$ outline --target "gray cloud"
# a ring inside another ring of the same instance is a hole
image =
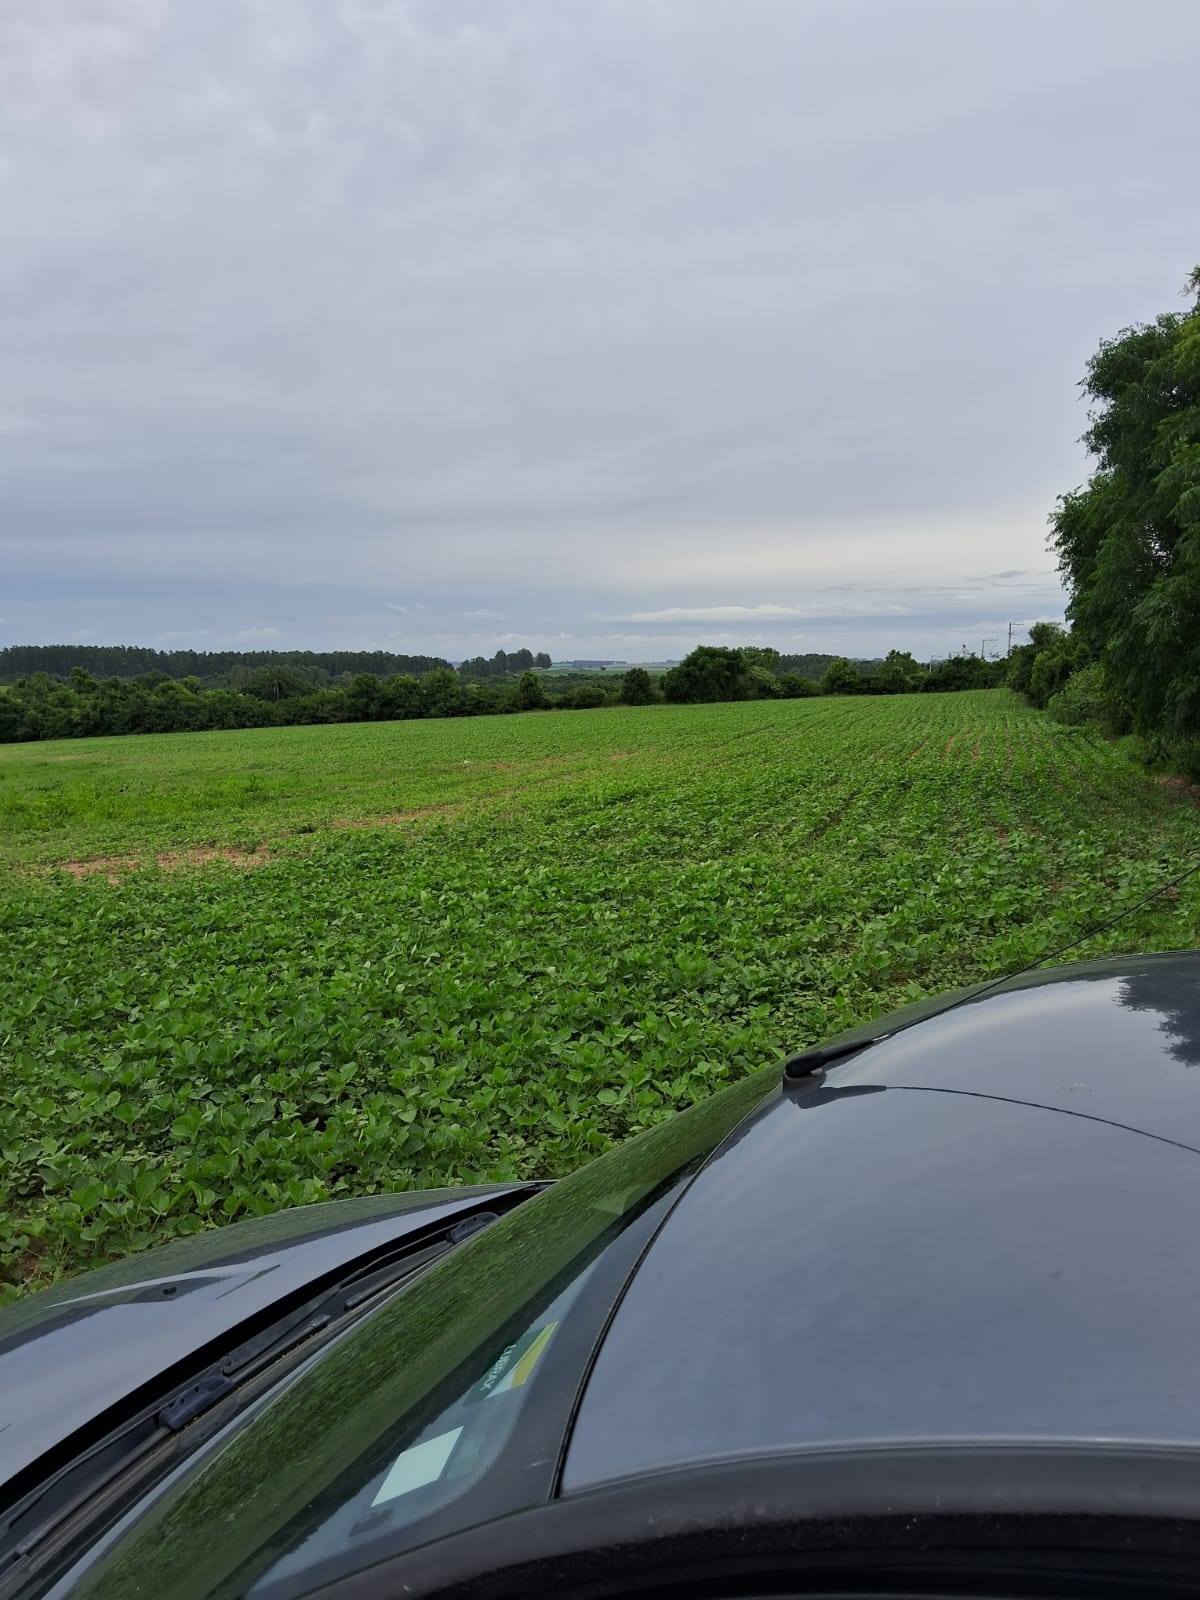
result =
[[[1062,611],[1044,543],[1046,511],[1085,474],[1077,378],[1100,336],[1166,308],[1200,251],[1190,211],[1193,81],[1200,17],[1190,0],[961,3],[956,0],[607,0],[603,6],[347,0],[10,0],[0,13],[0,198],[8,246],[0,256],[0,510],[8,639],[107,638],[485,651],[516,641],[559,654],[676,654],[686,642],[756,632],[773,644],[938,650],[964,627]]]

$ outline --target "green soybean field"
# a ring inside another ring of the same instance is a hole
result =
[[[46,743],[0,749],[0,1295],[9,1295],[174,1236],[286,1206],[388,1189],[560,1175],[674,1111],[808,1043],[929,993],[997,976],[1044,957],[1127,908],[1200,857],[1200,822],[1193,792],[1144,773],[1116,746],[1046,719],[1003,691],[629,709]],[[1072,953],[1082,956],[1200,944],[1200,880],[1191,878]]]

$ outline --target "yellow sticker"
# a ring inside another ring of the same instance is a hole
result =
[[[553,1322],[543,1327],[494,1392],[499,1392],[522,1386],[527,1382],[557,1326],[557,1322]]]

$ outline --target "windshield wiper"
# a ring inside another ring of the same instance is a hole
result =
[[[371,1309],[377,1300],[455,1249],[465,1238],[498,1219],[499,1211],[470,1213],[425,1242],[400,1241],[381,1254],[357,1263],[347,1274],[241,1342],[173,1390],[142,1407],[0,1516],[0,1600],[19,1591],[31,1577],[31,1564],[41,1572],[80,1537],[79,1517],[86,1517],[88,1537],[93,1537],[100,1518],[106,1525],[166,1470],[199,1446],[274,1385],[287,1369],[309,1356]],[[508,1209],[536,1193],[544,1185],[531,1185],[509,1198]]]
[[[452,1249],[454,1242],[446,1236],[421,1249],[411,1250],[395,1259],[351,1277],[332,1290],[320,1295],[226,1354],[196,1380],[182,1388],[157,1411],[155,1422],[172,1433],[178,1433],[264,1370],[361,1309],[379,1294],[418,1272]]]

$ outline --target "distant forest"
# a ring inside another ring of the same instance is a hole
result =
[[[0,646],[0,684],[12,684],[40,672],[63,683],[76,668],[98,679],[132,680],[152,672],[176,681],[195,678],[203,688],[245,689],[252,675],[283,667],[299,673],[314,688],[341,681],[345,687],[359,673],[381,678],[403,675],[420,678],[434,671],[451,669],[452,664],[442,657],[396,654],[380,651],[225,651],[165,650],[127,645],[52,644]],[[548,670],[553,664],[549,654],[521,649],[512,652],[496,651],[492,657],[477,656],[461,662],[456,669],[460,678],[481,682],[518,676],[528,670]],[[819,682],[837,657],[829,654],[781,654],[778,669]],[[882,659],[855,659],[851,662],[862,674],[870,674],[882,667]]]
[[[783,674],[794,674],[819,682],[823,679],[833,662],[842,658],[834,655],[810,653],[806,654],[780,654],[778,671]],[[868,675],[876,672],[884,665],[883,658],[851,658],[851,663],[861,674]]]
[[[153,671],[174,680],[196,678],[203,687],[241,688],[236,676],[283,665],[310,674],[309,681],[317,685],[342,676],[363,673],[384,677],[399,674],[420,676],[450,664],[440,657],[403,655],[384,652],[238,651],[205,652],[190,650],[162,651],[146,647],[115,645],[59,644],[55,645],[16,645],[0,648],[0,682],[10,683],[39,672],[63,681],[75,667],[97,678],[133,679]]]

